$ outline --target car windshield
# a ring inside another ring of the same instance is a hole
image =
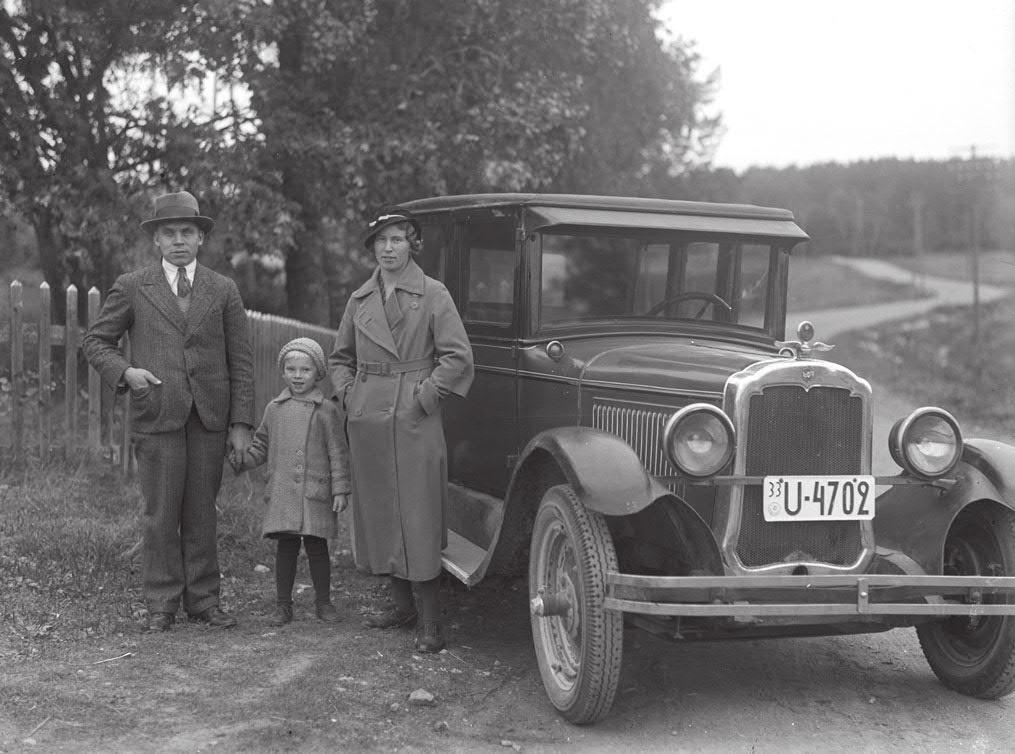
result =
[[[775,261],[772,244],[761,241],[710,240],[682,235],[642,237],[623,232],[606,232],[599,229],[574,232],[541,232],[537,242],[541,244],[540,327],[607,319],[632,318],[659,320],[698,320],[764,329],[767,306],[769,271]]]

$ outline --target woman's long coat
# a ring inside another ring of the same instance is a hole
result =
[[[266,508],[263,524],[263,536],[270,537],[283,533],[335,539],[337,532],[337,521],[333,506],[333,495],[349,493],[349,463],[342,423],[341,409],[315,388],[303,396],[294,396],[287,387],[267,405],[262,421],[242,462],[242,468],[253,468],[267,461]]]
[[[461,319],[444,284],[427,277],[411,258],[387,300],[383,302],[378,270],[349,298],[328,363],[337,395],[345,398],[351,467],[354,554],[358,566],[376,574],[387,574],[415,581],[434,579],[441,571],[441,550],[446,546],[447,456],[441,416],[441,398],[450,393],[465,397],[473,378],[472,352]]]

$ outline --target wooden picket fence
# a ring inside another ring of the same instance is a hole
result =
[[[17,462],[30,459],[74,458],[86,453],[106,458],[129,474],[131,468],[130,419],[126,396],[116,396],[111,386],[103,385],[97,372],[85,363],[80,353],[80,343],[88,325],[96,320],[101,308],[100,292],[94,287],[87,292],[87,322],[78,321],[78,289],[71,284],[66,291],[66,325],[52,325],[51,289],[45,281],[38,286],[38,307],[32,322],[26,322],[24,287],[17,279],[10,284],[9,318],[0,313],[0,356],[9,347],[9,377],[0,362],[0,458]],[[256,418],[282,386],[276,354],[284,343],[295,337],[312,337],[329,353],[336,331],[281,317],[248,311],[254,356]],[[129,342],[125,337],[123,345],[129,360]]]

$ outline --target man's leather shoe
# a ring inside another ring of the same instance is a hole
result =
[[[152,612],[149,616],[148,622],[146,628],[147,631],[160,631],[162,632],[169,631],[175,619],[173,614],[165,612]]]
[[[330,623],[336,623],[341,621],[342,617],[332,603],[327,603],[316,605],[316,615],[319,620]]]
[[[230,628],[237,624],[236,618],[222,611],[218,606],[214,606],[203,611],[189,616],[190,621],[204,623],[216,628]]]
[[[415,624],[418,616],[416,609],[402,610],[396,607],[391,607],[381,613],[367,617],[364,622],[365,626],[371,628],[391,628],[407,626],[411,626]]]
[[[425,621],[417,632],[415,639],[416,650],[425,653],[436,653],[445,648],[446,644],[440,623],[435,621]]]

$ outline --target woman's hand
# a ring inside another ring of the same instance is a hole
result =
[[[346,510],[348,506],[349,498],[349,494],[337,494],[333,496],[333,512],[342,512]]]

